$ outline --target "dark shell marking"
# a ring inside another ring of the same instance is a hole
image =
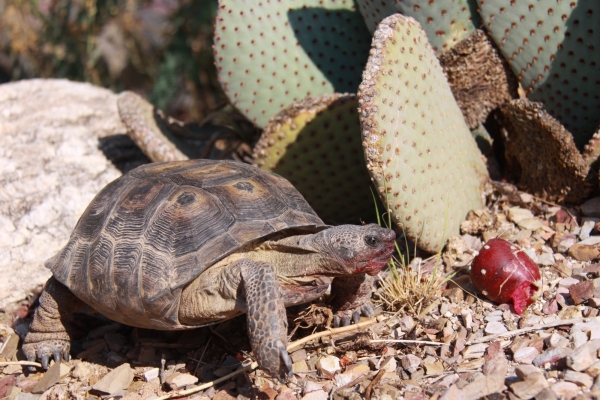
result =
[[[252,166],[232,161],[190,160],[179,162],[149,164],[138,168],[112,182],[100,192],[84,212],[65,247],[46,264],[57,280],[64,284],[79,298],[109,318],[133,326],[157,329],[184,329],[193,327],[181,325],[178,320],[178,306],[183,287],[216,262],[249,242],[288,228],[303,228],[310,232],[322,231],[326,226],[303,198],[289,182],[278,175],[260,170]]]

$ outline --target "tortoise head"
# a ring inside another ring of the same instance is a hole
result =
[[[316,235],[314,243],[320,248],[324,255],[330,258],[342,267],[342,274],[353,274],[366,273],[370,275],[376,275],[389,261],[394,251],[396,235],[394,231],[379,226],[375,224],[361,225],[343,225],[330,228],[323,231]]]

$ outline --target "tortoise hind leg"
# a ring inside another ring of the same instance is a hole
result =
[[[44,369],[46,370],[50,356],[54,358],[55,362],[59,362],[63,358],[69,360],[70,338],[63,323],[65,317],[83,308],[86,304],[78,298],[65,286],[53,277],[48,280],[40,298],[40,304],[36,312],[23,346],[23,351],[29,361],[40,360]]]
[[[240,268],[243,283],[243,287],[247,308],[247,321],[250,343],[259,364],[266,371],[284,383],[292,373],[292,362],[287,352],[287,330],[288,326],[284,301],[275,270],[269,264],[256,262],[248,260],[240,260],[234,264]]]

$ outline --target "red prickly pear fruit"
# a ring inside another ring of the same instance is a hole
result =
[[[502,239],[495,238],[488,241],[473,260],[471,267],[470,278],[476,288],[488,299],[500,304],[512,302],[514,310],[520,316],[526,308],[540,297],[542,285],[540,272],[538,267],[524,251],[520,250],[517,246]]]

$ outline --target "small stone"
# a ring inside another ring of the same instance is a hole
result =
[[[399,322],[399,326],[403,332],[410,332],[413,328],[415,325],[414,319],[411,316],[407,315],[403,317],[402,317]]]
[[[421,363],[421,358],[411,354],[410,354],[401,358],[401,364],[402,366],[407,372],[412,373],[414,372],[420,367]]]
[[[0,352],[0,356],[4,357],[4,359],[9,361],[12,360],[15,355],[16,354],[19,342],[19,335],[12,333],[8,338],[1,347],[2,351]]]
[[[303,390],[302,392],[304,395],[313,391],[318,390],[322,390],[324,383],[316,382],[310,380],[306,380],[304,384]]]
[[[590,280],[586,280],[573,285],[569,287],[569,292],[572,299],[575,305],[581,304],[589,299],[594,297],[594,282]]]
[[[577,385],[571,382],[561,382],[554,383],[551,388],[554,393],[560,398],[571,399],[578,395],[579,389]]]
[[[316,364],[316,368],[320,371],[322,375],[326,377],[331,379],[337,372],[341,370],[340,363],[340,358],[333,356],[327,356],[319,359]]]
[[[500,322],[491,322],[487,324],[485,328],[485,332],[490,335],[495,334],[503,333],[508,331],[508,330],[504,324]]]
[[[512,222],[516,223],[517,224],[522,221],[526,219],[530,219],[534,217],[533,213],[529,210],[517,207],[512,207],[507,210],[506,211],[507,218]]]
[[[543,225],[541,221],[537,218],[525,218],[517,223],[518,226],[522,229],[526,230],[535,231],[538,229],[542,228]]]
[[[576,349],[588,342],[588,336],[585,332],[581,331],[578,331],[571,334],[571,339],[574,345],[575,350]]]
[[[89,378],[89,377],[92,373],[92,369],[90,367],[88,363],[82,361],[82,362],[77,363],[74,368],[72,374],[73,377],[81,380],[85,380]]]
[[[179,389],[189,385],[192,385],[199,381],[197,377],[187,373],[179,373],[177,372],[172,374],[166,378],[165,383],[173,390]]]
[[[45,373],[35,386],[32,391],[32,393],[37,394],[42,394],[59,381],[60,377],[60,363],[54,363]]]
[[[94,391],[103,393],[113,395],[124,390],[132,383],[134,376],[134,371],[127,362],[114,369],[104,376],[95,384],[91,387]]]
[[[581,205],[581,210],[584,215],[588,217],[595,218],[600,218],[600,197],[595,197],[588,200]]]
[[[597,361],[597,353],[600,348],[600,340],[594,340],[588,342],[577,349],[569,356],[567,358],[567,365],[572,369],[576,371],[582,371],[586,369],[592,365]]]
[[[396,371],[397,367],[397,362],[395,358],[396,357],[390,357],[388,361],[384,363],[381,369],[386,370],[384,371],[392,373]]]
[[[591,298],[590,300],[589,298],[588,304],[589,306],[597,308],[600,308],[600,298]]]
[[[63,363],[59,363],[60,366],[59,373],[60,378],[63,378],[68,375],[72,368],[72,367],[68,365]]]
[[[567,288],[580,282],[579,280],[572,277],[568,277],[560,280],[558,283],[559,286]]]
[[[543,309],[542,307],[542,312],[547,315],[555,315],[558,311],[558,303],[556,299],[552,299],[544,304]]]
[[[512,384],[509,386],[515,395],[522,399],[529,399],[535,396],[550,385],[549,384],[543,374],[542,370],[530,365],[524,365],[515,367],[515,374],[522,380]]]
[[[291,358],[293,363],[295,363],[299,361],[304,361],[308,360],[308,357],[305,349],[299,349],[301,350],[294,351],[294,352],[290,354],[290,358]]]
[[[537,400],[558,400],[558,399],[557,395],[553,392],[551,388],[546,388],[536,395],[534,399]]]
[[[554,265],[556,260],[555,259],[552,253],[542,252],[542,253],[538,255],[537,263],[544,266],[549,266]]]
[[[443,362],[440,360],[430,364],[423,364],[423,366],[426,370],[426,372],[428,375],[441,373],[445,370]]]
[[[537,348],[533,347],[525,347],[516,351],[513,356],[514,361],[519,363],[526,364],[531,364],[533,361],[540,353]]]
[[[153,368],[149,370],[144,372],[143,375],[145,381],[148,382],[159,377],[160,372],[159,368]]]
[[[302,400],[328,400],[329,396],[326,392],[321,389],[310,392],[302,397]]]
[[[567,253],[570,248],[577,243],[577,238],[575,235],[568,233],[564,234],[556,234],[552,241],[553,246],[558,253]]]
[[[301,361],[294,362],[292,365],[292,370],[295,374],[296,373],[308,372],[310,369],[306,361],[304,360],[299,360]]]
[[[538,366],[542,366],[547,363],[553,364],[567,357],[573,353],[573,350],[569,348],[552,348],[542,353],[533,360],[533,365]]]
[[[580,242],[570,247],[567,253],[576,260],[585,262],[593,260],[600,257],[600,248],[595,245],[587,245]]]
[[[14,364],[16,365],[9,365],[5,367],[4,366],[3,373],[6,375],[10,375],[15,374],[17,375],[22,373],[22,366],[20,365]]]
[[[588,375],[584,373],[568,370],[565,372],[564,379],[565,381],[572,382],[582,387],[589,388],[593,385],[593,378]]]
[[[339,374],[334,377],[334,380],[337,386],[338,387],[342,387],[350,384],[361,377],[368,373],[370,370],[368,366],[363,364],[357,364],[355,367],[347,370],[343,373]]]
[[[599,376],[600,376],[600,360],[599,360],[586,369],[585,372],[591,376],[595,378]]]
[[[598,220],[599,219],[592,219],[584,218],[583,220],[582,218],[582,223],[581,230],[579,236],[581,240],[583,240],[589,238],[590,236],[591,231],[593,230],[595,225]]]
[[[38,394],[26,393],[20,393],[13,399],[16,400],[37,400],[42,396]]]

